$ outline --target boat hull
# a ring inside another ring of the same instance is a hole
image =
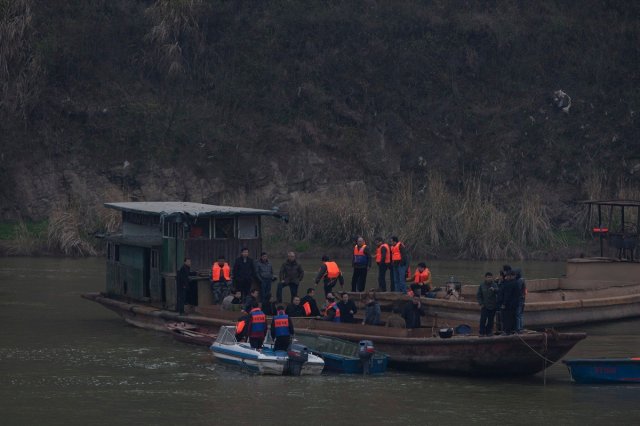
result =
[[[287,363],[286,353],[282,356],[267,356],[243,344],[227,345],[221,344],[214,342],[210,347],[216,359],[222,362],[230,365],[239,366],[253,372],[266,375],[283,375]]]
[[[307,318],[293,318],[296,331],[336,337],[358,343],[362,339],[372,340],[377,350],[388,354],[390,365],[409,370],[479,376],[515,376],[530,375],[539,372],[561,359],[573,346],[586,337],[586,333],[534,333],[518,335],[486,337],[468,336],[455,336],[449,339],[432,337],[432,330],[428,328],[414,329],[403,329],[357,324],[342,324]],[[142,327],[167,332],[166,321],[183,321],[215,330],[224,325],[233,325],[239,313],[214,310],[206,315],[181,316],[176,313],[116,300],[96,293],[82,295],[87,299],[100,303],[117,313],[130,323]]]
[[[577,359],[563,360],[567,367],[573,380],[577,383],[582,383],[586,384],[593,383],[631,383],[640,384],[640,358],[631,358],[609,359]]]

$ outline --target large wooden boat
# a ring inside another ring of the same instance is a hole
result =
[[[543,370],[559,360],[576,344],[586,337],[586,333],[535,332],[517,335],[485,337],[469,336],[456,336],[446,339],[434,337],[432,328],[404,329],[358,324],[340,324],[313,318],[294,318],[295,330],[336,337],[354,342],[365,339],[372,341],[377,349],[388,354],[391,365],[400,368],[417,371],[482,376],[504,376],[531,375]],[[82,296],[112,310],[132,325],[169,333],[166,323],[179,321],[204,327],[214,331],[225,325],[232,325],[238,318],[238,312],[221,311],[218,306],[198,308],[196,313],[185,315],[149,305],[121,300],[98,293],[89,293]]]
[[[568,326],[636,317],[640,317],[640,263],[621,261],[614,258],[597,258],[568,259],[565,277],[559,278],[526,280],[528,292],[524,313],[524,325],[530,329],[539,329]],[[475,325],[479,319],[480,308],[476,299],[477,285],[462,285],[460,299],[445,299],[446,291],[435,292],[436,298],[422,298],[422,305],[428,314],[449,320]],[[375,295],[383,310],[389,310],[409,300],[409,296],[388,292]],[[362,303],[367,294],[350,293],[353,299]]]

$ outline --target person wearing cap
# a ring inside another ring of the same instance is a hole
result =
[[[479,285],[477,293],[477,300],[481,308],[479,334],[481,337],[485,336],[489,336],[493,334],[493,329],[494,321],[497,305],[498,287],[491,272],[486,272],[484,281]]]

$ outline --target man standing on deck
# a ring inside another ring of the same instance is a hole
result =
[[[407,293],[406,284],[406,272],[408,264],[408,254],[403,243],[401,243],[396,235],[391,238],[391,257],[392,265],[393,283],[395,286],[395,291],[405,294]]]
[[[249,314],[249,318],[247,326],[248,328],[248,335],[250,346],[255,349],[260,349],[262,347],[267,330],[266,315],[261,311],[257,302],[253,302]]]
[[[276,280],[273,273],[273,269],[272,265],[268,259],[268,256],[266,252],[262,252],[259,260],[256,264],[256,274],[261,282],[261,286],[260,293],[261,291],[262,301],[263,307],[268,304],[271,298],[271,292],[272,282]]]
[[[477,300],[481,308],[479,333],[480,337],[487,336],[491,336],[493,332],[494,319],[496,311],[497,305],[498,287],[491,272],[487,272],[485,275],[485,280],[479,285],[477,293]]]
[[[516,280],[517,280],[519,291],[519,301],[518,306],[516,312],[516,333],[522,333],[524,328],[523,319],[523,313],[525,304],[525,300],[527,293],[526,283],[522,275],[521,269],[515,269],[514,271]]]
[[[516,330],[516,313],[520,299],[520,289],[517,281],[515,277],[515,273],[511,270],[507,270],[505,273],[505,279],[499,289],[497,302],[502,314],[502,320],[503,334],[513,334]]]
[[[278,306],[276,315],[273,317],[271,325],[271,333],[274,340],[273,350],[287,350],[288,347],[294,334],[294,328],[293,323],[285,312],[284,307],[280,305]]]
[[[339,267],[335,261],[331,261],[329,257],[323,254],[322,259],[322,263],[314,280],[316,287],[322,279],[323,285],[325,297],[330,293],[337,283],[339,283],[342,289],[344,286],[344,279]]]
[[[380,291],[387,292],[386,280],[386,276],[387,272],[391,270],[391,254],[389,245],[384,242],[381,237],[377,237],[375,240],[376,247],[375,260],[378,266],[378,287]],[[395,290],[393,284],[391,287],[391,291]]]
[[[371,267],[371,257],[369,249],[365,243],[364,239],[361,237],[357,237],[357,242],[353,250],[353,261],[352,259],[353,271],[351,286],[353,292],[363,292],[366,285],[366,278],[368,269]]]
[[[236,259],[233,266],[232,276],[234,284],[234,288],[240,290],[245,297],[249,293],[253,280],[257,278],[256,275],[254,261],[249,256],[249,252],[248,248],[244,247],[241,250],[241,256]]]
[[[277,303],[282,303],[282,292],[284,287],[289,287],[291,295],[291,302],[296,295],[297,297],[298,288],[304,276],[304,271],[301,265],[297,262],[295,253],[291,251],[287,253],[287,260],[282,265],[279,272],[279,277],[280,281],[277,287],[277,292],[276,297]]]
[[[176,277],[177,288],[176,309],[180,314],[185,314],[184,306],[187,299],[187,295],[189,290],[189,277],[198,275],[196,272],[191,272],[191,259],[187,257],[183,260],[183,264],[179,270]]]

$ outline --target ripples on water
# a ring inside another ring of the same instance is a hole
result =
[[[102,290],[104,270],[101,260],[35,259],[0,259],[0,402],[2,425],[90,425],[147,424],[162,425],[275,424],[280,425],[361,424],[384,425],[461,424],[633,424],[639,415],[640,386],[580,386],[572,384],[563,365],[556,365],[547,371],[545,387],[542,375],[512,380],[475,379],[395,372],[373,377],[326,375],[318,377],[262,377],[214,362],[207,350],[176,342],[168,335],[134,328],[127,325],[114,314],[98,305],[79,298],[81,292]],[[571,356],[627,356],[640,354],[639,320],[584,327],[592,337],[576,346]],[[488,268],[486,264],[475,264],[472,270],[459,263],[453,265],[461,276],[474,276]],[[548,269],[558,271],[561,265],[551,264]]]

